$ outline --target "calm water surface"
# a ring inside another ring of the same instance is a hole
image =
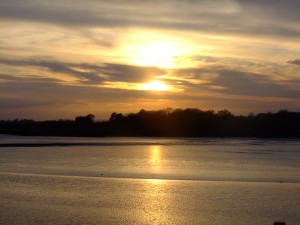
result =
[[[143,138],[92,138],[22,137],[0,136],[0,144],[8,144],[0,149],[0,224],[166,224],[210,224],[214,225],[229,224],[271,224],[275,221],[285,221],[289,224],[300,224],[300,140],[227,139],[198,138],[182,139]],[[44,144],[31,147],[27,144]]]

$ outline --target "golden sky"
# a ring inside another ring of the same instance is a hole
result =
[[[142,109],[151,110],[167,108],[199,108],[205,110],[212,109],[216,110],[227,109],[236,114],[243,114],[283,110],[300,111],[300,1],[296,0],[158,0],[84,0],[1,0],[0,7],[0,119],[30,118],[35,119],[65,119],[92,113],[99,119],[107,119],[113,111],[125,113],[136,112]]]

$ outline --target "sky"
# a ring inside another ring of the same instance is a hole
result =
[[[80,115],[94,114],[97,119],[108,119],[112,112],[130,113],[137,112],[141,109],[154,110],[169,108],[198,108],[204,110],[217,110],[227,109],[237,115],[247,115],[251,112],[257,113],[282,110],[300,111],[300,0],[123,0],[0,0],[0,119],[8,119],[23,118],[40,120],[55,119],[72,119]]]

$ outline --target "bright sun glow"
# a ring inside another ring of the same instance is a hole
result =
[[[120,43],[118,50],[121,57],[117,59],[120,60],[121,59],[128,64],[138,66],[154,67],[170,69],[174,68],[178,68],[189,67],[190,57],[191,53],[193,49],[189,41],[188,43],[185,38],[180,38],[172,33],[168,34],[165,32],[152,31],[140,30],[132,30],[124,35]]]
[[[168,91],[170,89],[169,85],[163,83],[159,81],[153,81],[149,83],[147,83],[142,85],[142,89],[144,90],[159,91]]]
[[[137,46],[136,53],[135,55],[136,61],[139,65],[148,66],[152,66],[164,68],[172,68],[176,67],[176,58],[182,54],[182,50],[181,50],[177,47],[175,43],[171,42],[154,42],[154,43],[147,45],[145,45]]]
[[[147,66],[154,66],[167,68],[171,68],[175,66],[175,58],[179,53],[178,49],[175,48],[174,44],[166,42],[157,42],[150,45],[141,46],[137,53],[138,61],[138,63]]]
[[[150,43],[138,44],[131,46],[128,51],[129,51],[128,55],[133,61],[135,63],[142,66],[153,66],[163,68],[172,68],[177,67],[178,62],[180,57],[185,52],[182,47],[181,49],[175,42],[162,41],[160,42],[154,42]]]

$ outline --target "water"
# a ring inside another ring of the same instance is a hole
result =
[[[227,224],[272,224],[276,221],[284,221],[288,224],[300,224],[300,140],[228,139],[204,138],[175,139],[153,138],[90,138],[24,137],[0,136],[0,143],[0,157],[0,224],[172,224],[212,224],[216,225]]]

